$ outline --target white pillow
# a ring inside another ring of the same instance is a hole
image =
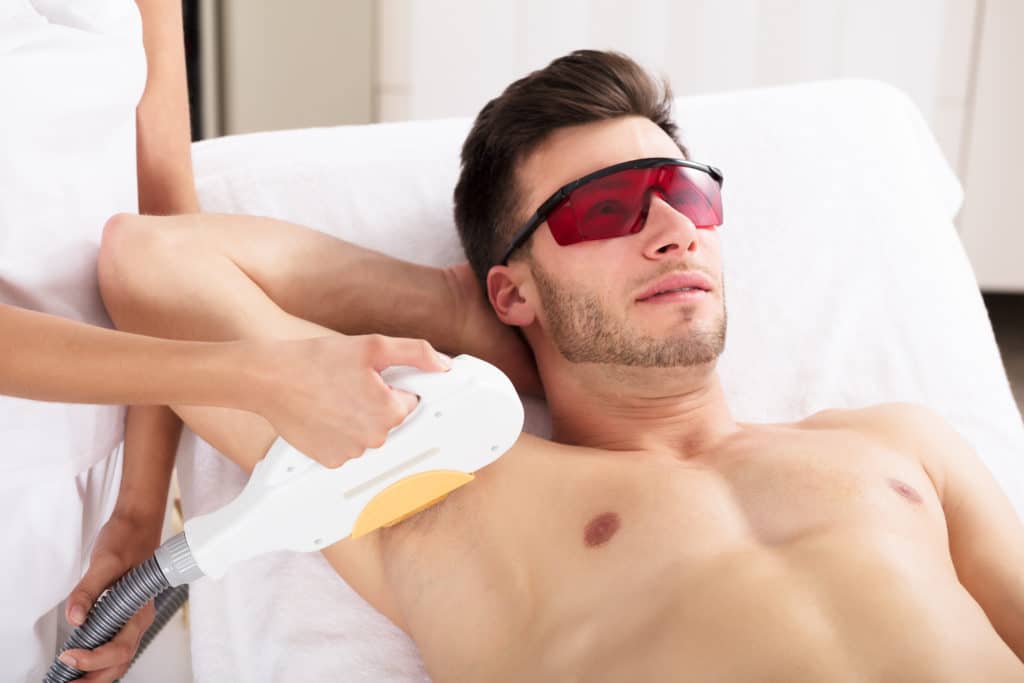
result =
[[[942,413],[970,439],[1024,511],[1020,473],[1024,434],[976,282],[951,221],[962,200],[962,190],[915,105],[897,89],[874,81],[843,80],[677,99],[676,117],[692,156],[724,169],[725,225],[721,228],[729,320],[727,347],[719,366],[731,405],[740,420],[789,420],[826,407],[855,406],[890,400],[919,401]],[[452,222],[452,191],[458,171],[458,155],[471,120],[449,120],[298,130],[223,138],[197,144],[194,151],[198,190],[204,210],[262,214],[298,222],[407,260],[439,265],[464,260]]]

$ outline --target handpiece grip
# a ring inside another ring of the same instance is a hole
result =
[[[411,368],[390,368],[381,373],[389,385],[420,396],[419,404],[389,435],[382,447],[372,448],[334,468],[325,467],[278,438],[257,466],[239,496],[218,510],[187,520],[184,530],[197,567],[206,575],[217,579],[231,564],[274,550],[317,551],[347,536],[365,533],[386,516],[385,523],[417,510],[416,502],[438,487],[442,478],[462,480],[494,460],[513,445],[521,432],[524,416],[522,404],[510,380],[499,369],[479,359],[461,354],[453,362],[449,372],[426,372]],[[359,517],[382,492],[388,498],[386,506],[377,498],[371,521]]]
[[[418,397],[418,403],[403,420],[389,431],[388,438],[394,437],[402,428],[411,423],[417,418],[424,400],[437,401],[450,383],[444,372],[428,373],[412,366],[390,366],[379,373],[385,383],[392,388],[405,391]],[[299,475],[311,469],[324,466],[302,453],[283,438],[277,438],[264,457],[257,466],[261,477],[268,485],[276,485],[295,475]]]

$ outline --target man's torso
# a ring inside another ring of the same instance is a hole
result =
[[[415,640],[434,681],[806,680],[1024,680],[1024,669],[994,631],[982,610],[958,581],[950,556],[944,514],[935,489],[918,456],[876,437],[858,411],[828,411],[794,424],[748,425],[711,452],[689,460],[585,449],[524,437],[515,448],[433,508],[381,534],[383,568],[405,628]]]

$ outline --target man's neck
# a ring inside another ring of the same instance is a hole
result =
[[[637,451],[669,454],[683,460],[694,458],[740,428],[731,416],[718,375],[712,366],[681,368],[626,368],[589,364],[557,369],[558,382],[545,377],[545,389],[552,416],[553,439],[563,443],[619,451]]]

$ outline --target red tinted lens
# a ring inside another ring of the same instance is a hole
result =
[[[556,241],[563,246],[586,240],[606,239],[625,235],[642,227],[642,216],[644,212],[646,191],[652,185],[661,169],[649,169],[628,169],[593,180],[573,190],[566,199],[548,215],[548,224]]]
[[[659,183],[661,195],[668,204],[688,218],[696,227],[710,227],[722,224],[722,212],[720,188],[717,182],[708,174],[699,170],[681,166],[661,167],[664,174]]]
[[[643,227],[651,193],[656,191],[668,203],[686,216],[698,227],[703,227],[721,224],[721,204],[718,184],[707,174],[699,170],[678,166],[664,166],[647,169],[628,169],[593,180],[573,190],[564,201],[548,214],[547,222],[557,243],[564,246],[587,240],[597,240],[623,236],[640,231]]]

